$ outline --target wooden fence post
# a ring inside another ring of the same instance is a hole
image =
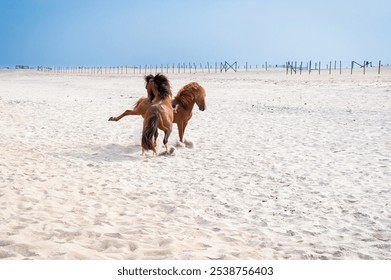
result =
[[[382,60],[379,60],[378,71],[379,76],[380,75],[381,61]]]
[[[340,76],[342,72],[341,69],[341,59],[339,64],[340,72]]]
[[[363,74],[365,75],[366,62],[364,59],[363,68]]]

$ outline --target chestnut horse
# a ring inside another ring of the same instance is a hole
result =
[[[173,123],[177,123],[178,130],[180,142],[184,143],[184,133],[187,125],[192,116],[192,112],[195,102],[200,110],[203,111],[206,109],[206,101],[205,103],[206,94],[205,90],[202,86],[195,82],[191,82],[180,89],[172,102],[172,107],[174,107],[174,118]],[[148,97],[141,97],[136,103],[132,110],[127,110],[119,116],[115,117],[110,117],[108,121],[118,121],[124,117],[130,115],[140,115],[144,118],[146,112],[148,108],[152,105],[152,100],[155,98],[153,92],[149,91],[148,93]],[[147,83],[146,89],[148,87],[148,83],[152,75],[144,77]]]
[[[175,97],[172,102],[172,105],[175,109],[174,119],[174,123],[177,123],[178,130],[180,142],[184,143],[184,133],[187,125],[192,116],[192,111],[195,103],[197,105],[200,111],[204,111],[206,108],[206,100],[205,102],[206,94],[205,90],[202,86],[195,82],[191,82],[180,89]]]
[[[158,74],[148,80],[146,79],[147,83],[146,87],[148,94],[148,98],[152,105],[147,109],[144,115],[142,138],[142,153],[144,156],[145,151],[152,150],[155,156],[157,155],[156,148],[156,140],[158,136],[158,129],[163,130],[165,134],[164,136],[163,143],[166,147],[166,151],[168,154],[168,139],[172,131],[173,115],[173,111],[171,98],[172,98],[171,88],[168,79],[163,74]]]

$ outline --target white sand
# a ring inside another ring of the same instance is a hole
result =
[[[365,76],[360,73],[326,74],[285,75],[284,70],[252,73],[168,74],[174,92],[190,81],[198,81],[207,90],[207,110],[201,113],[196,106],[185,136],[196,145],[193,149],[177,147],[176,156],[141,157],[140,137],[142,117],[127,117],[117,123],[106,121],[110,116],[118,115],[128,108],[145,92],[142,76],[90,76],[42,73],[33,70],[25,71],[1,70],[0,78],[0,258],[7,259],[391,259],[391,69],[383,69],[380,77],[372,70]],[[175,146],[178,136],[176,127],[168,143]]]

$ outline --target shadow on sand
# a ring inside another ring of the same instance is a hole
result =
[[[139,160],[141,153],[141,149],[139,145],[124,146],[116,144],[107,144],[109,145],[91,147],[92,153],[88,154],[89,160],[97,161],[101,161],[116,162],[120,161]]]
[[[65,153],[65,156],[75,158],[89,162],[110,162],[133,161],[140,160],[141,156],[141,147],[137,145],[124,146],[117,144],[108,144],[103,146],[99,145],[93,145],[95,146],[86,145]]]

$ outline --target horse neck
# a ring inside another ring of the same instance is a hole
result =
[[[188,98],[184,98],[180,96],[179,97],[175,97],[177,98],[173,99],[177,101],[175,102],[181,104],[183,108],[187,111],[192,111],[195,103],[195,99],[194,98],[189,102],[188,103]]]
[[[195,100],[191,100],[193,101],[189,104],[188,108],[189,106],[188,110],[191,111],[193,110],[195,104]]]
[[[161,103],[168,106],[168,107],[172,107],[171,104],[172,103],[171,98],[167,96],[168,97],[163,98],[165,99],[160,100]]]
[[[152,92],[155,98],[157,98],[159,94],[158,90],[156,88],[152,88]]]

